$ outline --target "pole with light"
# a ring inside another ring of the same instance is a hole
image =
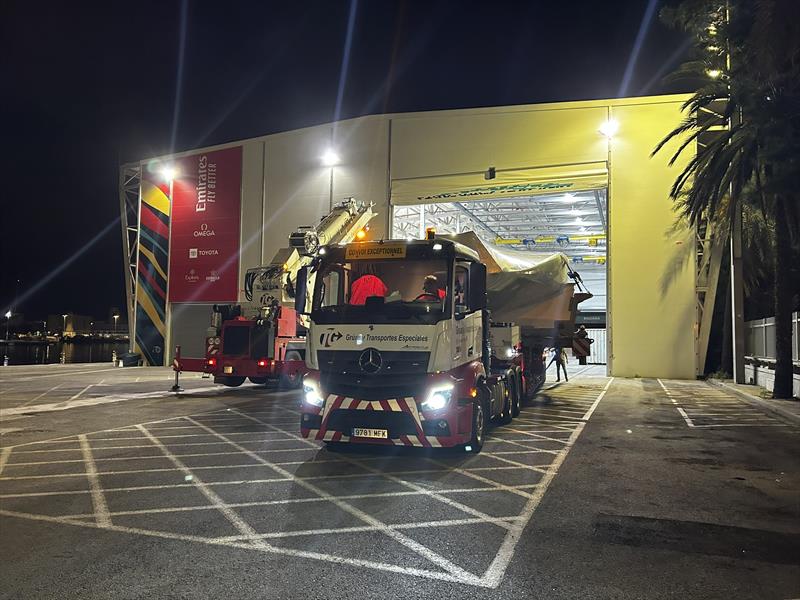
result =
[[[68,314],[62,314],[63,323],[62,326],[62,340],[65,336],[66,330],[66,321]]]
[[[5,313],[6,321],[6,334],[5,338],[7,342],[9,338],[9,331],[10,319],[12,316],[12,312],[13,311],[9,310]]]
[[[117,323],[120,315],[116,314],[114,316],[113,314],[114,324],[114,333],[116,336],[117,330]]]
[[[333,148],[329,148],[322,154],[321,161],[324,167],[330,167],[329,210],[332,210],[333,206],[333,196],[334,174],[334,167],[340,162],[340,158]]]

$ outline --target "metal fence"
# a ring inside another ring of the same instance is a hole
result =
[[[746,355],[759,358],[776,358],[775,341],[775,325],[774,318],[766,318],[746,322],[746,328],[745,351]],[[792,313],[792,333],[793,337],[792,350],[792,357],[794,361],[800,361],[800,313]]]
[[[587,364],[607,364],[607,329],[591,329],[587,328],[586,330],[589,338],[594,340],[590,347],[590,355],[587,359]]]

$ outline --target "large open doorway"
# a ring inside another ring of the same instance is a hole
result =
[[[433,227],[440,233],[460,233],[473,230],[485,243],[493,245],[509,255],[517,252],[549,254],[560,251],[569,258],[571,267],[580,274],[586,287],[594,297],[580,304],[577,325],[583,324],[594,341],[587,362],[591,364],[607,364],[607,358],[607,222],[607,187],[586,190],[475,200],[398,205],[392,207],[392,238],[424,238],[426,228]]]

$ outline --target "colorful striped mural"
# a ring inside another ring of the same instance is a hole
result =
[[[156,184],[148,179],[154,176],[146,172],[142,177],[141,188],[140,219],[136,292],[135,337],[135,352],[141,353],[146,365],[163,366],[165,362],[166,317],[170,212],[169,184]]]

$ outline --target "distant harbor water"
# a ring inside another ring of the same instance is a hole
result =
[[[73,343],[34,341],[14,341],[10,342],[0,341],[0,365],[4,364],[2,360],[7,356],[9,365],[54,364],[63,362],[67,364],[74,363],[111,362],[114,350],[119,355],[128,351],[128,341],[97,341]]]

